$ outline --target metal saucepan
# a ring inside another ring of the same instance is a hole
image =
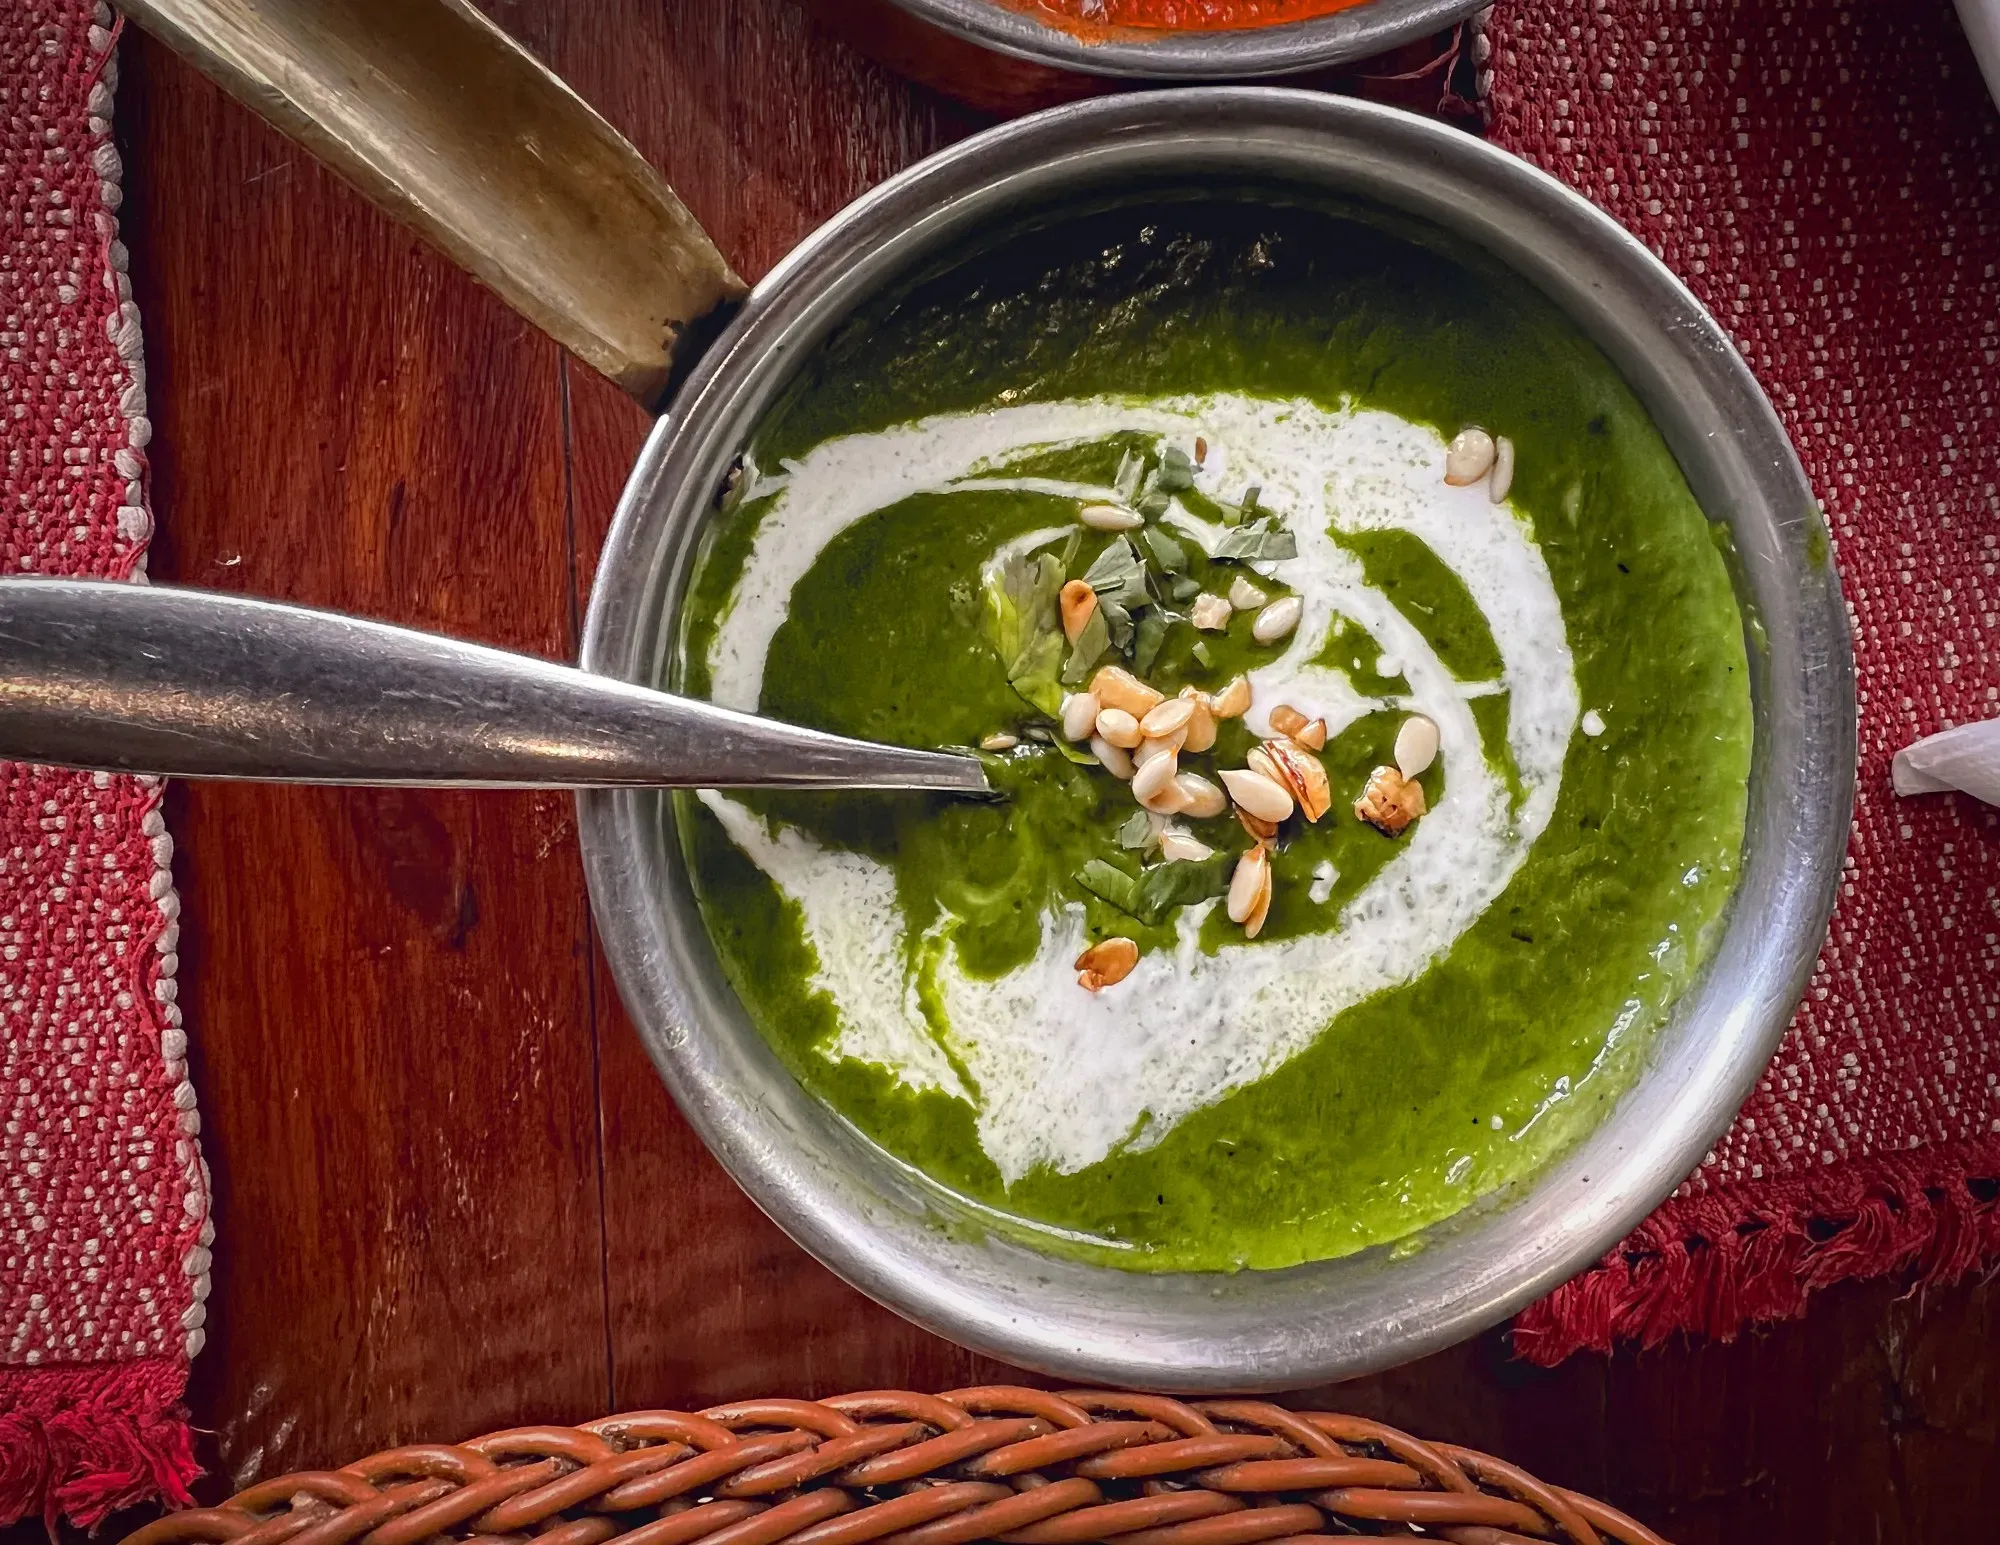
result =
[[[1536,285],[1609,355],[1653,415],[1705,510],[1731,529],[1747,611],[1756,738],[1742,881],[1717,955],[1656,1038],[1646,1070],[1591,1135],[1531,1182],[1430,1229],[1410,1248],[1237,1276],[1129,1274],[1048,1257],[984,1231],[961,1203],[870,1144],[787,1075],[724,981],[680,867],[672,804],[657,793],[618,790],[580,796],[581,841],[598,925],[632,1017],[686,1114],[734,1177],[803,1246],[868,1294],[965,1345],[1075,1378],[1187,1390],[1274,1388],[1349,1376],[1418,1356],[1496,1321],[1597,1259],[1694,1168],[1753,1086],[1804,987],[1831,909],[1851,810],[1855,720],[1851,651],[1822,519],[1779,421],[1719,325],[1640,243],[1549,176],[1456,130],[1354,101],[1270,88],[1201,89],[1096,99],[990,130],[888,181],[808,238],[746,297],[705,353],[698,341],[741,292],[719,257],[634,153],[459,0],[141,0],[137,14],[449,250],[562,341],[651,402],[680,366],[693,372],[643,449],[620,503],[591,598],[582,665],[622,680],[654,685],[668,668],[676,609],[715,493],[762,412],[831,327],[904,274],[1028,209],[1161,177],[1331,190],[1393,207],[1480,247]]]
[[[1084,74],[1193,81],[1283,76],[1348,64],[1440,32],[1487,5],[1490,0],[1368,0],[1320,17],[1236,30],[1064,28],[1038,13],[1035,7],[998,0],[893,0],[901,9],[955,35],[1003,53]]]

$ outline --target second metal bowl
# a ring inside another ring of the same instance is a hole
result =
[[[1031,11],[994,0],[893,0],[901,9],[951,33],[997,51],[1082,74],[1192,81],[1283,76],[1352,63],[1437,33],[1484,7],[1489,0],[1369,0],[1326,16],[1232,31],[1121,29],[1097,38],[1038,19]]]

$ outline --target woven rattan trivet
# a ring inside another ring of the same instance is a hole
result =
[[[1159,1396],[987,1386],[932,1395],[880,1390],[819,1400],[753,1399],[690,1413],[661,1410],[622,1414],[583,1425],[519,1427],[457,1444],[411,1445],[371,1456],[337,1470],[297,1473],[256,1484],[220,1507],[169,1515],[129,1536],[124,1544],[417,1545],[434,1540],[579,1545],[956,1545],[995,1538],[1011,1545],[1250,1545],[1356,1533],[1410,1538],[1412,1525],[1457,1545],[1506,1545],[1517,1540],[1662,1545],[1656,1534],[1605,1504],[1545,1483],[1490,1455],[1421,1439],[1364,1418],[1237,1399],[1187,1403]]]

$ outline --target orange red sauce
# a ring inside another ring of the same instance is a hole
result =
[[[1217,31],[1259,28],[1323,16],[1355,6],[1365,0],[1012,0],[1016,7],[1052,24],[1084,35],[1130,30]]]

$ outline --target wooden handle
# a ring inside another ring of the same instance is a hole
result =
[[[573,91],[464,0],[120,0],[132,18],[499,294],[509,305],[652,409],[745,286],[659,174]]]

